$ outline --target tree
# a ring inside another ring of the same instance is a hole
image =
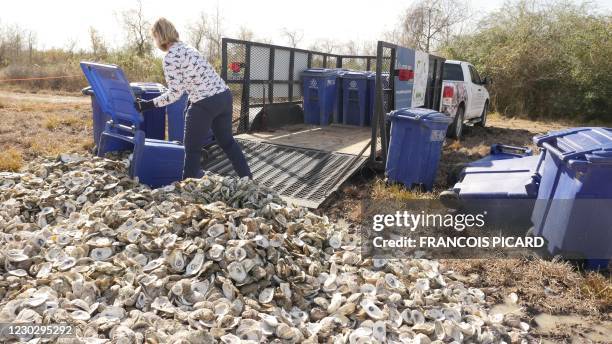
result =
[[[122,23],[127,35],[128,44],[131,48],[135,49],[138,56],[143,57],[146,55],[151,53],[152,49],[152,44],[150,36],[149,38],[149,33],[151,25],[144,15],[142,0],[137,0],[137,4],[136,8],[130,9],[122,12]]]
[[[290,30],[287,28],[283,28],[282,31],[283,36],[285,36],[288,42],[288,43],[291,47],[296,48],[297,46],[302,40],[304,36],[303,32],[298,30]]]
[[[432,51],[436,44],[448,40],[456,26],[469,18],[468,7],[462,0],[421,0],[408,8],[402,21],[402,31],[398,38],[405,44],[427,52]]]
[[[101,35],[94,27],[90,26],[89,29],[89,35],[91,47],[93,54],[97,57],[101,57],[106,56],[108,52],[105,41]]]
[[[206,31],[208,30],[206,14],[201,11],[197,19],[189,25],[187,29],[188,33],[188,40],[189,44],[193,46],[196,50],[200,51],[204,51],[204,43],[206,39]]]
[[[195,48],[205,54],[208,60],[215,65],[220,64],[221,56],[222,38],[224,34],[224,29],[222,24],[224,20],[218,6],[217,7],[215,13],[216,14],[208,16],[205,12],[200,12],[197,19],[187,27],[189,43]]]
[[[335,52],[338,48],[338,46],[333,40],[327,39],[319,39],[321,40],[317,40],[317,42],[312,45],[311,46],[311,50],[313,50],[319,52],[331,54]]]
[[[208,48],[208,59],[215,64],[219,64],[221,59],[222,40],[224,29],[222,25],[223,19],[219,6],[216,6],[215,14],[210,17],[209,24],[206,31],[205,30],[207,40],[209,45]]]
[[[238,39],[247,41],[251,41],[254,40],[254,32],[249,29],[243,26],[241,26],[239,30],[238,37]]]
[[[502,8],[485,16],[473,32],[460,35],[441,47],[440,51],[446,58],[468,61],[476,66],[481,75],[491,76],[493,83],[490,87],[492,109],[508,115],[517,116],[524,115],[533,118],[569,117],[582,121],[612,122],[612,62],[612,42],[609,37],[612,30],[612,15],[598,12],[588,3],[578,5],[562,0],[547,2],[531,0],[506,2]]]

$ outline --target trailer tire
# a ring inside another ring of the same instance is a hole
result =
[[[453,122],[449,127],[447,131],[447,137],[452,138],[459,140],[461,139],[463,131],[464,119],[464,114],[465,110],[463,105],[460,105],[456,112],[455,117]]]

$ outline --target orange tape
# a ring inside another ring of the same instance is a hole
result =
[[[60,76],[48,77],[28,78],[8,79],[4,79],[0,80],[0,82],[22,81],[41,80],[56,79],[67,78],[78,77],[82,76],[81,77],[83,76],[79,74],[80,75],[72,75]]]

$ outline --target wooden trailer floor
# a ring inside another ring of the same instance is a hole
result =
[[[320,150],[322,151],[358,155],[369,142],[371,138],[371,127],[365,127],[338,125],[334,124],[325,127],[302,124],[297,124],[270,131],[263,131],[254,133],[240,134],[236,138],[252,141],[269,143],[295,147]],[[370,153],[369,146],[363,154],[364,157],[368,157]]]

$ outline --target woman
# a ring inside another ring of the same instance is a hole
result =
[[[167,53],[163,60],[163,67],[168,89],[165,93],[149,101],[137,99],[136,104],[137,109],[141,112],[157,107],[163,107],[176,101],[182,96],[183,92],[187,93],[191,104],[186,112],[184,141],[185,151],[183,178],[200,178],[203,174],[201,164],[202,148],[208,133],[211,128],[217,142],[231,162],[236,173],[241,177],[252,176],[241,148],[234,139],[232,133],[232,121],[233,105],[231,92],[225,83],[212,67],[197,50],[179,40],[179,35],[173,24],[165,18],[160,18],[153,24],[151,32],[156,45],[159,49]]]

